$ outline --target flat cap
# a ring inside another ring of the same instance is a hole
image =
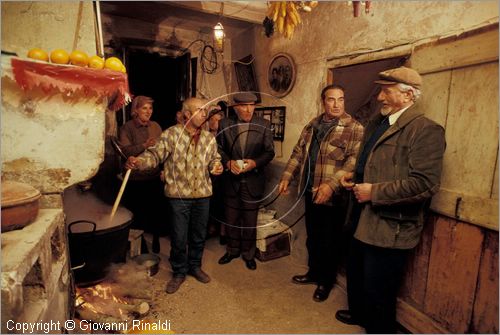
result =
[[[232,97],[232,102],[233,100],[232,106],[234,106],[242,104],[252,104],[256,102],[258,97],[254,94],[250,92],[241,92],[234,94]]]
[[[400,83],[406,84],[414,87],[420,90],[422,83],[422,78],[418,72],[410,68],[402,66],[404,67],[400,67],[383,71],[378,74],[380,79],[375,81],[375,83],[389,85]]]

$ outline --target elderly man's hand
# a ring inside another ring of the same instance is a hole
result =
[[[320,186],[312,189],[314,202],[316,204],[323,204],[327,202],[331,197],[333,193],[333,189],[327,184],[321,184]]]
[[[227,162],[227,168],[235,175],[239,175],[241,172],[241,170],[239,166],[235,160],[231,160]]]
[[[359,203],[362,203],[366,202],[371,201],[371,198],[372,184],[368,183],[363,183],[361,184],[355,184],[353,188],[354,194]]]
[[[348,190],[351,190],[354,186],[355,185],[353,181],[354,173],[352,172],[347,172],[347,173],[343,175],[340,179],[340,182],[341,186]]]
[[[279,194],[288,195],[289,193],[288,187],[289,183],[289,181],[287,180],[283,180],[279,183],[278,192]]]
[[[256,168],[256,162],[254,160],[250,159],[243,159],[244,165],[244,167],[241,172],[247,172],[252,170]]]
[[[134,156],[130,156],[127,160],[124,166],[125,166],[126,169],[137,169],[137,164],[139,160],[135,157]]]
[[[217,176],[223,173],[223,167],[221,162],[220,161],[216,161],[213,165],[212,170],[209,172],[213,175]]]

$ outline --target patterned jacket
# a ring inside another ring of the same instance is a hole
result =
[[[327,183],[336,194],[340,189],[340,179],[346,172],[350,172],[354,170],[355,162],[363,135],[363,126],[349,115],[346,113],[339,118],[338,125],[329,130],[320,145],[314,173],[313,187],[318,187],[320,184]],[[318,124],[323,116],[322,114],[312,120],[304,127],[297,143],[294,148],[281,179],[289,181],[300,175],[298,191],[301,195],[307,183],[309,175],[308,152],[313,136],[314,125]],[[326,205],[333,205],[332,198]]]
[[[215,138],[211,133],[205,130],[201,130],[197,142],[192,136],[183,126],[178,124],[169,128],[163,132],[159,140],[156,145],[147,149],[144,153],[139,156],[138,169],[143,170],[152,169],[162,164],[165,178],[165,186],[164,190],[167,197],[189,199],[209,197],[212,195],[212,185],[209,172],[216,161],[220,161],[220,156],[217,151],[217,146]]]

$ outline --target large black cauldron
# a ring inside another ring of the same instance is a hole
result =
[[[98,231],[98,226],[95,222],[84,220],[78,220],[68,224],[68,237],[71,263],[76,284],[82,286],[93,285],[103,280],[107,274],[111,263],[125,262],[128,243],[129,227],[132,221],[132,219],[119,225]]]
[[[64,213],[65,212],[71,264],[76,284],[80,286],[93,285],[104,279],[108,273],[109,267],[113,262],[125,262],[128,243],[129,228],[132,222],[132,213],[123,207],[119,207],[114,218],[110,221],[111,206],[101,200],[91,191],[83,191],[75,185],[66,189],[63,194]]]

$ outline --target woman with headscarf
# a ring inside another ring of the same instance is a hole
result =
[[[125,206],[129,208],[134,214],[134,228],[141,229],[153,233],[153,252],[159,253],[160,249],[159,239],[160,229],[160,224],[165,221],[161,219],[161,202],[163,198],[163,184],[160,179],[160,167],[149,171],[132,171],[125,193]],[[132,119],[125,123],[120,129],[119,138],[121,149],[127,157],[132,156],[136,156],[140,154],[149,147],[154,146],[162,133],[162,129],[158,123],[150,120],[153,112],[153,99],[145,96],[138,96],[132,101],[131,112]]]

